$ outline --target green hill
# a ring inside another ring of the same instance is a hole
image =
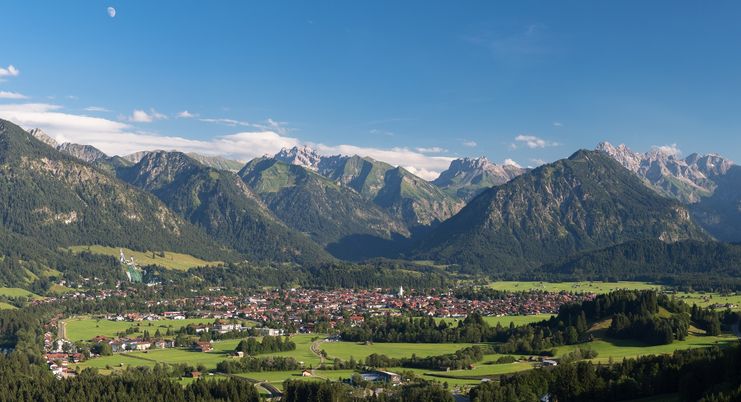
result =
[[[173,211],[199,227],[219,241],[257,260],[288,261],[303,263],[330,260],[330,256],[306,236],[287,227],[281,222],[264,206],[256,195],[235,175],[230,172],[207,167],[182,153],[161,151],[148,153],[135,165],[118,169],[118,177],[157,196]]]
[[[5,230],[27,237],[50,248],[80,244],[100,244],[110,246],[123,246],[138,250],[163,249],[185,252],[205,258],[215,257],[220,247],[203,232],[172,212],[155,197],[128,185],[86,163],[58,151],[41,142],[19,127],[9,122],[0,120],[0,203],[4,206],[0,223]]]
[[[395,167],[383,162],[357,156],[349,157],[336,156],[322,159],[318,167],[318,173],[336,182],[353,189],[366,199],[370,200],[385,210],[394,218],[404,223],[409,227],[426,226],[433,225],[450,217],[458,211],[464,204],[461,200],[448,194],[436,186],[414,175],[401,167]]]

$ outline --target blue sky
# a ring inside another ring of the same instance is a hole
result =
[[[653,146],[675,144],[684,152],[717,152],[741,161],[741,23],[741,3],[728,1],[597,1],[439,2],[423,1],[250,2],[142,1],[4,2],[0,41],[0,117],[11,118],[27,128],[39,126],[58,139],[91,143],[111,154],[157,148],[216,153],[244,160],[296,144],[310,144],[324,153],[361,153],[408,167],[429,178],[444,168],[451,157],[484,155],[499,163],[509,158],[524,166],[566,157],[579,148],[592,148],[603,139],[645,152]],[[111,18],[108,6],[117,10]]]

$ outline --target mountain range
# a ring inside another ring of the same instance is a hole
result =
[[[411,255],[417,258],[431,259],[476,266],[485,271],[496,271],[529,268],[581,251],[605,247],[631,240],[642,239],[658,239],[669,242],[686,239],[710,239],[691,219],[688,209],[677,201],[663,197],[644,185],[640,179],[603,152],[581,150],[566,159],[544,165],[505,184],[488,189],[472,200],[459,213],[436,228],[417,247]]]
[[[530,269],[576,255],[632,241],[741,241],[740,169],[721,156],[693,154],[685,158],[661,148],[643,154],[601,142],[595,151],[580,150],[568,158],[528,170],[511,164],[497,165],[484,158],[458,158],[434,181],[427,181],[398,166],[357,155],[321,155],[308,147],[294,147],[244,163],[216,157],[170,151],[149,151],[113,158],[88,145],[59,144],[40,130],[25,131],[8,122],[2,122],[8,157],[4,168],[16,173],[4,176],[8,188],[21,188],[4,196],[14,216],[3,221],[4,229],[60,245],[83,244],[123,245],[137,249],[169,248],[203,256],[217,254],[252,260],[286,262],[309,265],[340,259],[359,260],[378,256],[420,260],[432,260],[477,271],[494,272]],[[78,226],[84,215],[85,231],[47,229],[43,226]],[[92,223],[77,198],[83,199],[101,222]],[[37,190],[37,183],[52,182]],[[24,202],[12,201],[20,193]],[[24,217],[21,225],[13,217]],[[54,172],[43,176],[44,169]]]

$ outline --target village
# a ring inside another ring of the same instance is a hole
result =
[[[340,325],[360,325],[367,317],[388,315],[395,316],[404,315],[445,319],[463,318],[474,312],[486,317],[498,317],[555,314],[562,304],[592,299],[595,294],[581,293],[532,291],[507,293],[504,297],[487,300],[473,300],[455,297],[453,290],[425,294],[401,288],[395,289],[354,289],[324,290],[310,289],[268,290],[255,292],[247,296],[202,295],[186,298],[147,300],[144,311],[107,314],[96,319],[132,325],[128,328],[152,328],[141,333],[123,331],[111,336],[99,335],[83,340],[89,347],[84,353],[78,349],[79,342],[67,339],[62,318],[57,316],[48,328],[62,328],[55,333],[50,330],[45,335],[45,356],[50,369],[59,377],[74,375],[68,364],[106,354],[183,347],[196,351],[207,352],[212,350],[210,337],[280,336],[287,334],[330,334]],[[66,300],[96,301],[112,297],[127,297],[129,290],[117,290],[67,293],[56,300],[48,300],[42,302],[60,302]],[[196,339],[186,345],[175,341],[176,332],[170,328],[182,329]],[[159,323],[156,328],[147,323]]]

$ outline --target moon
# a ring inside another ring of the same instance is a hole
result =
[[[110,6],[108,7],[107,8],[107,14],[108,14],[110,18],[114,18],[116,15],[116,10],[114,7]]]

